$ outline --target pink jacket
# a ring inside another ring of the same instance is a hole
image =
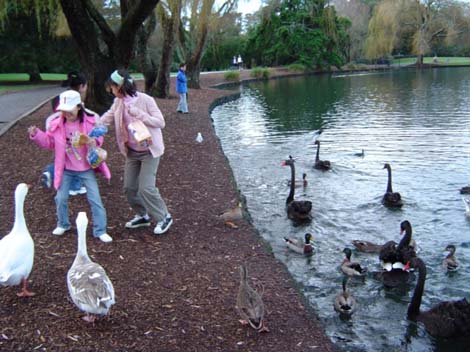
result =
[[[35,135],[29,137],[39,146],[46,149],[50,149],[55,151],[54,170],[54,188],[58,189],[61,183],[65,166],[66,144],[66,139],[64,122],[64,118],[61,116],[51,121],[49,130],[45,132],[39,129]],[[90,116],[86,114],[84,116],[84,121],[81,125],[81,133],[88,134],[93,128],[95,126],[96,116]],[[105,178],[109,180],[112,177],[109,169],[105,162],[103,162],[94,170],[103,174]],[[101,146],[103,142],[103,137],[99,137],[97,140],[97,146]]]
[[[154,99],[145,93],[137,92],[137,98],[131,107],[127,107],[128,113],[136,119],[141,120],[146,126],[152,136],[152,143],[149,148],[153,156],[156,157],[163,155],[164,151],[164,146],[163,137],[161,129],[165,128],[165,121],[163,116]],[[114,120],[117,141],[119,150],[123,155],[127,155],[127,149],[126,145],[127,139],[127,126],[124,126],[123,119],[123,109],[126,108],[123,103],[123,99],[115,98],[113,104],[108,111],[101,116],[99,122],[108,125]]]

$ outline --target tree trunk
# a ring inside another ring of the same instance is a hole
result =
[[[422,54],[418,54],[416,60],[416,66],[418,67],[422,67],[424,62],[423,59],[424,59],[424,55]]]
[[[89,78],[86,104],[91,108],[99,113],[103,112],[109,107],[112,98],[105,90],[104,84],[113,70],[117,68],[127,68],[133,55],[137,31],[145,20],[153,11],[159,0],[150,0],[135,2],[133,6],[127,6],[130,2],[122,0],[121,5],[122,16],[121,25],[115,33],[95,6],[91,0],[70,1],[66,0],[60,0],[61,5],[77,48],[80,61],[83,69]]]
[[[162,11],[162,19],[163,35],[164,41],[163,41],[161,61],[160,60],[158,75],[156,85],[153,91],[154,95],[160,98],[166,98],[170,97],[170,78],[171,64],[173,60],[173,55],[176,42],[175,34],[176,35],[179,25],[179,20],[181,12],[181,0],[175,0],[172,4],[170,16],[166,16]]]
[[[156,80],[158,67],[157,66],[148,53],[148,41],[151,35],[154,31],[156,26],[156,17],[153,11],[152,14],[145,25],[142,26],[138,33],[137,45],[136,46],[137,58],[139,62],[140,69],[144,76],[145,86],[145,92],[150,94]]]

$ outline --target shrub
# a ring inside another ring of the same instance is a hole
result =
[[[306,66],[302,64],[298,63],[294,63],[287,66],[287,69],[291,71],[304,71],[306,70]]]
[[[252,77],[259,78],[268,79],[270,75],[270,71],[269,68],[257,67],[256,67],[252,69],[250,74]]]
[[[224,79],[228,81],[239,81],[240,77],[240,75],[239,71],[228,71],[224,73]]]

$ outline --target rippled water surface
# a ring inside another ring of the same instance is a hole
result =
[[[249,210],[260,233],[273,247],[276,257],[286,265],[294,278],[303,285],[305,294],[320,317],[330,338],[344,351],[465,351],[465,345],[430,338],[421,325],[417,326],[406,321],[406,312],[415,283],[400,290],[386,289],[369,275],[363,280],[350,280],[349,288],[360,304],[358,310],[350,319],[341,319],[333,310],[333,299],[340,292],[342,276],[339,267],[343,257],[342,250],[354,239],[364,239],[381,244],[392,239],[399,241],[399,223],[407,218],[413,226],[413,235],[418,244],[420,257],[427,263],[428,273],[421,309],[426,309],[443,300],[470,298],[470,219],[466,218],[459,188],[470,184],[470,68],[449,69],[309,77],[281,79],[242,87],[239,99],[216,108],[212,113],[214,124],[241,190],[246,197]],[[287,219],[285,208],[290,171],[280,163],[291,154],[296,160],[296,178],[300,179],[302,172],[307,173],[308,187],[296,189],[296,198],[312,200],[314,217],[311,225],[296,227]],[[286,251],[284,235],[301,237],[308,231],[313,234],[316,251],[311,259]],[[401,210],[389,210],[380,204],[386,188],[387,174],[383,167],[386,161],[392,166],[394,191],[400,192],[405,204]],[[461,266],[458,272],[450,275],[441,270],[444,248],[450,243],[455,244]],[[322,127],[320,158],[332,161],[332,171],[323,172],[313,169],[316,149],[313,143],[314,132]],[[379,270],[377,255],[353,251],[353,260],[359,261],[371,271]],[[363,149],[364,157],[354,156]]]

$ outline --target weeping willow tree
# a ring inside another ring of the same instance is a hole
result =
[[[82,68],[89,77],[89,88],[87,94],[87,104],[99,112],[109,107],[109,96],[105,90],[104,83],[114,69],[118,67],[127,68],[134,55],[136,36],[142,25],[154,10],[160,0],[123,0],[119,1],[65,0],[0,0],[0,21],[5,22],[12,6],[22,11],[29,11],[37,16],[46,16],[52,21],[57,19],[58,9],[60,5],[69,29],[76,46],[77,52]],[[104,14],[107,6],[119,6],[120,12],[120,22],[114,27],[108,22],[109,18]]]

